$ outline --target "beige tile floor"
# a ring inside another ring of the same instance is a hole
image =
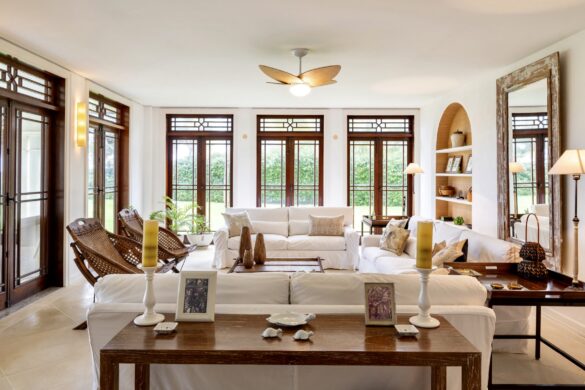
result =
[[[0,320],[0,390],[31,390],[40,389],[47,390],[56,389],[65,390],[90,389],[92,372],[90,352],[87,331],[74,331],[73,327],[83,321],[87,309],[93,299],[93,289],[84,281],[80,281],[68,287],[59,289],[8,315]],[[563,359],[546,347],[543,347],[543,355],[540,361],[533,360],[531,355],[497,354],[494,360],[495,383],[585,383],[585,373]],[[560,326],[546,316],[543,320],[543,330],[550,340],[560,345],[585,362],[585,335],[577,333],[571,329]],[[185,269],[209,267],[211,258],[211,250],[195,252]]]

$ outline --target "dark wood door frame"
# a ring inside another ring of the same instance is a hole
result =
[[[318,172],[319,178],[318,187],[318,205],[323,207],[324,192],[323,188],[324,176],[324,115],[257,115],[257,133],[256,156],[256,199],[257,207],[262,207],[261,188],[261,183],[262,179],[261,170],[262,141],[267,140],[279,140],[285,142],[285,202],[284,207],[290,207],[295,205],[294,193],[295,189],[294,179],[295,145],[295,141],[319,141],[319,149],[318,153],[319,163]],[[261,118],[316,118],[320,120],[320,128],[318,132],[261,131]]]

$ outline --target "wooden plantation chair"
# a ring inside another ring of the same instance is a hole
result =
[[[185,259],[196,247],[185,245],[175,233],[164,227],[160,227],[158,237],[158,258],[167,264],[172,264],[172,268],[174,272],[179,272],[175,266]],[[117,214],[122,226],[122,230],[126,236],[142,243],[143,237],[143,219],[136,210],[123,209]]]

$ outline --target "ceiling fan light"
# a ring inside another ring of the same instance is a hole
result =
[[[311,92],[311,88],[308,84],[302,83],[299,83],[291,85],[290,90],[291,94],[298,97],[302,97],[307,95]]]

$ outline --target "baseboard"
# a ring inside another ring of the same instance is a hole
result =
[[[553,307],[548,307],[542,311],[542,316],[552,321],[557,322],[563,325],[571,331],[581,336],[585,335],[585,325],[577,320]],[[554,312],[554,317],[550,314]]]

